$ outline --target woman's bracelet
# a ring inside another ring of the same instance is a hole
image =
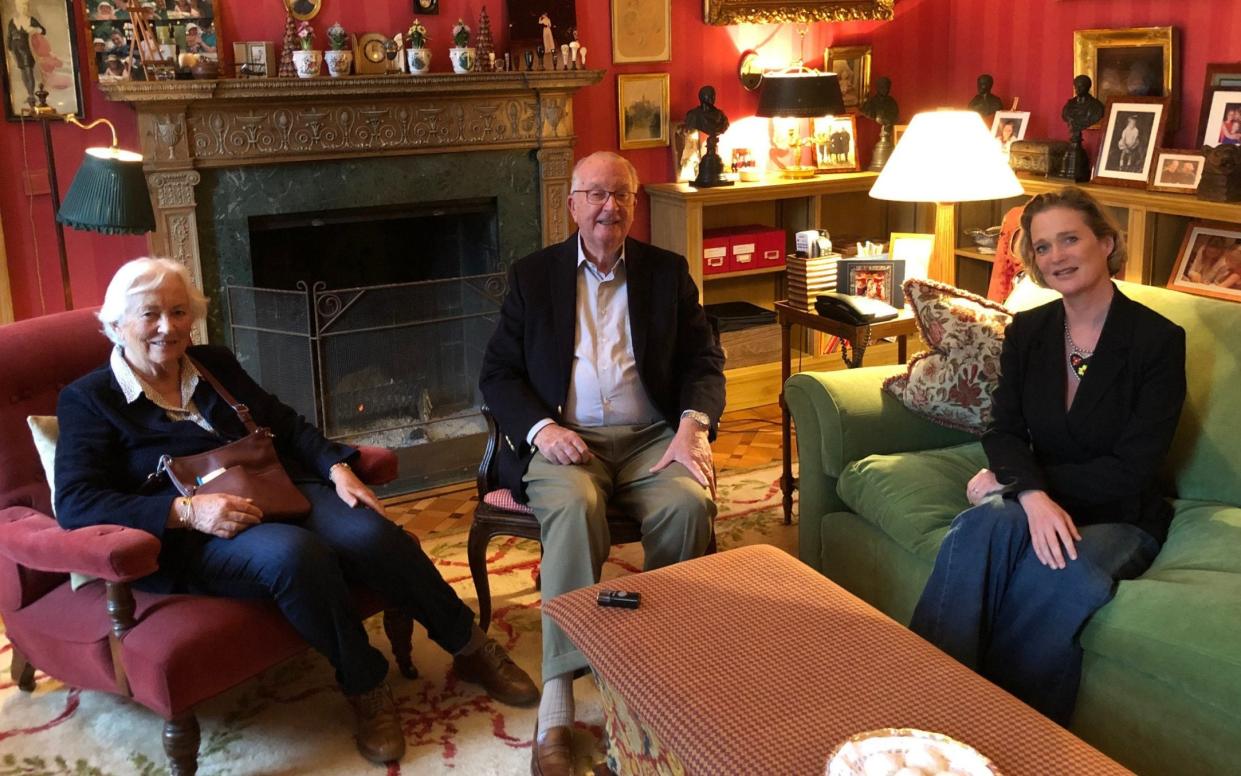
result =
[[[177,506],[178,522],[180,527],[186,529],[192,529],[195,515],[192,497],[179,497],[176,502]]]
[[[352,471],[351,467],[348,463],[344,461],[340,461],[332,465],[329,469],[329,479],[331,479],[331,475],[334,470],[340,467],[346,470]]]

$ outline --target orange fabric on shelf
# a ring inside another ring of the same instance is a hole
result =
[[[997,240],[995,258],[986,295],[988,299],[1003,303],[1012,291],[1014,278],[1023,268],[1022,261],[1016,250],[1020,234],[1020,219],[1025,205],[1010,208],[1003,218],[1000,235]]]

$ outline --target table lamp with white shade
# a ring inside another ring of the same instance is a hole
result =
[[[932,202],[936,204],[935,238],[929,273],[930,278],[955,285],[955,203],[1009,198],[1022,195],[1023,188],[979,115],[972,111],[943,110],[920,113],[914,116],[871,189],[870,196],[878,199],[911,202]]]

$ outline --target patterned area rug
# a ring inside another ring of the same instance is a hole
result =
[[[384,768],[363,761],[353,745],[350,710],[335,686],[329,664],[310,650],[199,707],[202,735],[199,775],[383,774]],[[4,671],[0,695],[0,776],[140,774],[154,776],[168,773],[159,737],[163,722],[150,711],[115,696],[69,688],[39,673],[34,694],[21,693],[10,680],[7,659],[0,658]],[[418,630],[415,635],[415,662],[422,676],[410,682],[392,670],[389,677],[404,724],[408,750],[401,763],[388,766],[386,774],[528,774],[530,743],[536,717],[535,709],[513,709],[491,701],[476,685],[461,683],[450,672],[450,659]],[[490,547],[489,569],[495,616],[491,632],[536,679],[540,660],[539,596],[532,582],[540,551],[537,542],[499,538]],[[777,466],[723,476],[719,488],[718,542],[721,549],[766,542],[796,554],[796,526],[782,525]],[[583,769],[602,758],[602,709],[591,679],[586,676],[575,683],[578,717],[574,748]],[[465,531],[432,535],[423,545],[467,603],[473,603],[475,594],[466,563]],[[641,570],[641,546],[614,547],[603,578],[619,577]],[[379,616],[367,622],[373,643],[387,649]],[[0,652],[11,652],[0,631]]]

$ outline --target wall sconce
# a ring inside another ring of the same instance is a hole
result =
[[[758,89],[762,81],[764,74],[760,64],[758,52],[753,49],[747,49],[741,53],[738,68],[738,77],[742,86],[748,91],[753,91]]]

